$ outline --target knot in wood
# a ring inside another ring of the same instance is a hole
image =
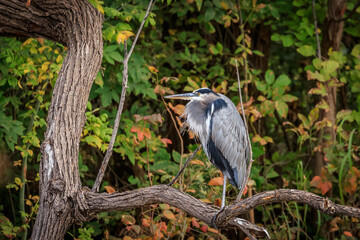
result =
[[[60,179],[54,179],[50,181],[50,188],[49,188],[51,192],[56,193],[62,193],[64,191],[65,187],[65,182]]]
[[[73,203],[74,203],[74,216],[77,222],[83,223],[82,222],[91,220],[95,215],[96,214],[91,214],[89,207],[87,203],[86,198],[84,193],[89,192],[89,189],[84,188],[77,192],[77,193]]]

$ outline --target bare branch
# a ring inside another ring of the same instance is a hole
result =
[[[241,9],[240,0],[237,0],[238,8],[238,12],[240,24],[241,35],[243,36],[241,41],[244,49],[244,52],[246,47],[245,43],[245,39],[244,24],[243,22]],[[244,58],[243,56],[244,72],[244,77],[245,83],[244,87],[245,97],[245,101],[247,101],[248,97],[248,91],[247,74],[247,56],[246,54]]]
[[[316,35],[317,49],[317,54],[319,59],[321,59],[321,50],[319,37],[317,21],[316,14],[315,4],[315,0],[312,0],[312,7],[314,22],[315,31]]]
[[[118,130],[119,124],[121,117],[125,100],[126,91],[128,87],[127,88],[128,76],[128,62],[130,58],[138,39],[146,20],[155,4],[156,0],[150,0],[146,13],[142,22],[141,23],[129,52],[127,54],[127,44],[124,40],[124,62],[123,60],[124,67],[123,72],[122,91],[119,103],[117,114],[115,119],[114,126],[110,142],[109,141],[109,146],[106,153],[96,179],[93,187],[91,191],[95,192],[99,191],[99,187],[101,183],[107,166],[110,158],[112,154],[113,147],[116,137]]]
[[[186,161],[185,163],[177,174],[172,180],[171,182],[166,185],[171,186],[172,186],[177,179],[184,170],[191,159],[195,156],[197,152],[201,149],[202,145],[200,144],[196,149]],[[181,167],[181,162],[180,165]]]
[[[239,73],[237,60],[235,60],[236,65],[236,69],[238,84],[239,92],[241,107],[242,115],[246,131],[249,148],[249,160],[248,167],[246,172],[246,176],[245,180],[242,184],[240,191],[238,195],[237,200],[238,201],[240,200],[244,191],[250,175],[252,163],[253,162],[252,155],[252,150],[251,143],[249,135],[248,127],[247,125],[246,118],[243,106],[241,90],[240,77]]]
[[[188,194],[171,187],[164,185],[158,185],[150,187],[119,193],[101,193],[85,192],[85,199],[88,212],[92,214],[109,211],[130,209],[158,203],[166,203],[179,209],[197,218],[207,224],[212,225],[211,219],[218,209],[208,205],[200,200],[193,197]],[[277,190],[263,192],[234,203],[225,207],[223,211],[218,216],[216,226],[222,228],[239,227],[239,221],[235,219],[238,215],[246,213],[255,208],[262,205],[279,202],[287,201],[293,201],[306,204],[324,213],[331,215],[346,215],[360,219],[360,209],[353,207],[337,204],[329,200],[312,193],[300,190],[290,189],[281,189]],[[265,230],[245,220],[241,220],[243,227],[253,234],[255,233],[266,237]]]
[[[351,17],[354,13],[356,13],[357,8],[360,6],[360,0],[358,0],[358,1],[357,3],[348,15],[348,16],[338,19],[333,19],[333,21],[338,22],[345,21]]]

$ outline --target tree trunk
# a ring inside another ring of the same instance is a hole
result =
[[[34,0],[27,6],[25,1],[0,1],[0,35],[12,36],[42,37],[62,43],[68,47],[68,52],[61,69],[53,91],[53,95],[47,118],[47,130],[41,148],[42,155],[40,167],[40,203],[38,213],[32,235],[32,239],[63,239],[68,227],[73,223],[74,210],[77,204],[76,200],[77,194],[81,189],[81,185],[78,166],[79,143],[83,126],[85,122],[85,111],[91,86],[100,67],[102,56],[102,15],[89,3],[85,0],[68,0],[56,1]]]
[[[330,48],[333,51],[339,51],[342,37],[343,33],[344,21],[339,21],[343,16],[346,9],[346,0],[329,0],[328,3],[327,17],[324,24],[323,38],[322,41],[321,48],[323,55],[323,59],[328,59],[329,55],[328,55]],[[319,145],[323,148],[329,145],[335,141],[336,137],[335,127],[336,115],[337,87],[335,86],[330,86],[326,82],[327,95],[321,99],[326,101],[330,108],[327,111],[323,110],[320,111],[320,120],[328,120],[333,125],[330,127],[324,127],[323,131],[320,131],[319,136]],[[312,167],[315,175],[321,175],[321,169],[324,164],[324,160],[325,156],[322,150],[315,153],[315,160]],[[323,137],[328,135],[329,139],[328,140]]]

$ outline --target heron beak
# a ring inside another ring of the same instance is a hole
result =
[[[197,97],[197,95],[193,93],[184,93],[186,94],[181,94],[173,95],[165,96],[165,98],[170,99],[177,99],[190,100],[194,98],[195,97]]]

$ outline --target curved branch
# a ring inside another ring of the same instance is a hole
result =
[[[178,208],[187,213],[197,218],[207,224],[212,225],[211,221],[215,213],[217,213],[218,209],[204,203],[188,194],[166,185],[158,185],[154,186],[120,193],[111,193],[113,194],[85,192],[86,212],[84,208],[82,214],[86,213],[90,215],[102,212],[118,210],[123,210],[141,207],[141,206],[159,203],[165,203]],[[336,204],[330,200],[326,199],[315,194],[300,190],[290,189],[280,189],[272,191],[266,191],[227,206],[217,217],[217,226],[222,228],[239,227],[239,222],[235,217],[248,212],[253,209],[259,206],[271,203],[286,201],[294,201],[307,204],[312,207],[325,213],[331,215],[345,215],[360,218],[360,209],[348,206]],[[242,226],[252,233],[265,235],[264,229],[241,219]]]

